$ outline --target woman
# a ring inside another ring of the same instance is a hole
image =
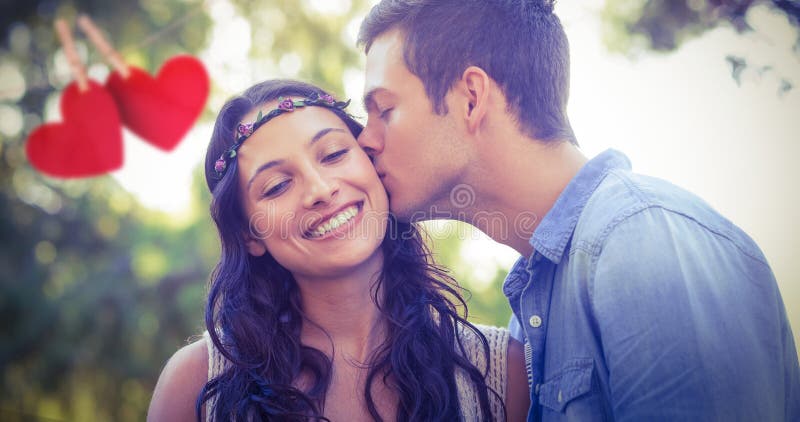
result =
[[[472,326],[456,312],[464,303],[451,278],[433,264],[415,226],[398,222],[388,214],[387,195],[370,161],[355,141],[362,127],[342,110],[345,106],[314,86],[298,82],[277,80],[258,84],[227,103],[218,116],[206,158],[206,179],[213,196],[211,209],[222,243],[221,259],[212,275],[206,314],[206,337],[177,351],[163,370],[150,405],[149,420],[385,420],[522,420],[527,413],[528,395],[521,346],[502,329]]]

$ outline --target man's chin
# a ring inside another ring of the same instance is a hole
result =
[[[393,216],[399,221],[405,223],[412,223],[416,221],[421,221],[416,214],[410,213],[403,209],[397,209],[390,206],[390,211]],[[416,220],[412,220],[412,218],[416,218]]]
[[[434,206],[430,206],[417,204],[412,201],[404,201],[393,198],[390,194],[389,199],[390,210],[397,220],[406,223],[411,223],[423,221],[443,219],[454,219],[451,213],[442,212]]]
[[[422,213],[416,212],[415,208],[409,203],[396,198],[390,194],[388,195],[389,203],[389,207],[390,211],[398,221],[406,223],[412,223],[418,221],[424,220]]]

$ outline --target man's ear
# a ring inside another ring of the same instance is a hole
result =
[[[247,249],[250,255],[255,257],[262,256],[267,252],[266,247],[262,239],[257,238],[250,233],[246,232],[242,234],[244,238]]]
[[[473,133],[477,131],[484,119],[489,108],[489,96],[492,80],[482,68],[475,66],[470,66],[462,73],[461,82],[468,101],[466,112],[466,118],[468,130]]]

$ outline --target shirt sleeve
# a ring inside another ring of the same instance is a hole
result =
[[[604,353],[612,411],[617,421],[664,420],[797,420],[798,369],[797,355],[781,298],[773,274],[755,245],[714,230],[686,216],[661,209],[646,209],[620,222],[608,235],[594,261],[595,271],[589,287]]]

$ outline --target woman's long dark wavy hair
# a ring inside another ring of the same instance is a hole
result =
[[[211,214],[217,226],[221,242],[221,259],[211,275],[205,321],[211,340],[229,362],[225,370],[206,384],[195,403],[199,421],[203,403],[213,403],[212,419],[220,420],[323,420],[324,397],[331,381],[331,360],[322,351],[303,345],[300,340],[303,311],[298,287],[291,273],[268,254],[258,257],[249,255],[242,233],[250,228],[240,204],[236,160],[230,160],[225,175],[218,180],[214,169],[215,161],[234,142],[234,130],[243,116],[259,105],[284,97],[307,97],[313,93],[325,94],[321,89],[305,83],[286,80],[270,80],[256,85],[226,103],[217,118],[205,162],[206,181],[212,193]],[[467,359],[459,330],[470,330],[480,339],[488,361],[489,348],[485,337],[458,313],[458,305],[467,308],[453,279],[441,268],[434,264],[417,228],[390,217],[388,231],[381,245],[385,264],[371,295],[387,325],[387,336],[368,363],[368,374],[364,393],[369,412],[375,420],[381,420],[369,388],[373,382],[385,382],[399,397],[396,419],[412,421],[459,420],[460,412],[455,376],[457,368],[461,368],[477,388],[481,410],[486,419],[491,419],[489,394],[497,395],[485,384],[485,374]],[[330,109],[347,124],[354,136],[358,136],[363,127],[344,111]],[[292,384],[302,375],[311,374],[310,388],[303,392]]]

